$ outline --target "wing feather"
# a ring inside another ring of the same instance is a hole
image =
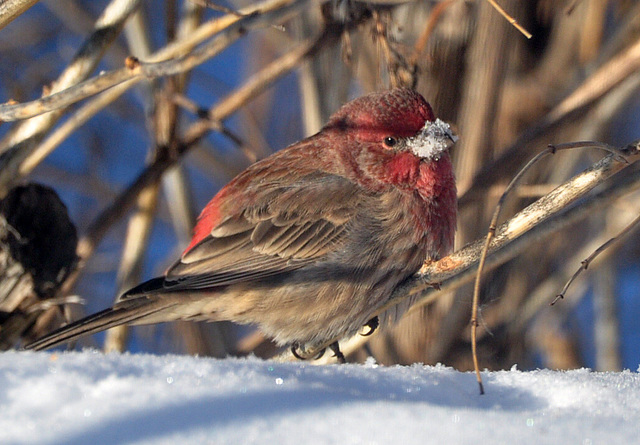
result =
[[[343,177],[315,171],[291,183],[274,182],[267,185],[251,205],[244,207],[212,228],[211,233],[189,250],[167,272],[164,287],[168,290],[197,290],[266,278],[298,269],[312,262],[324,259],[334,250],[338,249],[351,221],[357,213],[359,187]]]

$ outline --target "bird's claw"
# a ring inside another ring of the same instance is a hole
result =
[[[294,342],[291,347],[291,352],[294,357],[300,360],[316,360],[320,358],[324,355],[326,348],[323,348],[318,351],[314,350],[306,350],[302,344],[301,346],[298,342]]]
[[[300,360],[315,360],[320,359],[324,355],[326,348],[322,348],[321,350],[306,349],[297,342],[292,344],[291,349],[290,349],[293,356]],[[339,363],[346,363],[346,359],[344,355],[340,350],[338,342],[337,341],[329,345],[329,347],[334,353],[334,355]]]
[[[378,316],[376,316],[372,318],[362,327],[368,327],[369,329],[370,330],[364,333],[361,333],[361,337],[362,336],[366,337],[371,335],[376,331],[379,326],[379,320]]]
[[[341,351],[339,347],[339,343],[337,341],[328,346],[334,353],[334,357],[336,357],[337,361],[342,364],[346,363],[346,359],[344,355]]]
[[[441,283],[439,282],[427,282],[426,284],[431,287],[438,291],[441,290]]]

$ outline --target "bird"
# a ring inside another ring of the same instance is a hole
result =
[[[457,139],[448,124],[436,118],[430,104],[416,90],[397,88],[364,95],[341,106],[319,132],[254,163],[224,186],[201,211],[190,244],[163,276],[146,281],[121,295],[111,307],[62,327],[24,347],[38,351],[122,324],[136,325],[181,320],[231,321],[241,324],[253,324],[280,346],[289,346],[296,357],[305,358],[330,346],[342,363],[344,359],[337,341],[356,334],[366,325],[373,331],[378,325],[377,311],[388,301],[396,287],[419,270],[424,261],[434,261],[452,252],[456,227],[457,199],[455,179],[449,149]]]

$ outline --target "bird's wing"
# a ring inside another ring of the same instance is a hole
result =
[[[227,285],[259,279],[294,270],[325,257],[339,247],[350,222],[358,210],[358,194],[362,194],[362,189],[341,176],[315,171],[293,180],[284,181],[280,178],[272,184],[261,182],[261,189],[250,205],[223,220],[211,229],[211,233],[186,252],[168,271],[164,283],[164,290],[195,290]]]

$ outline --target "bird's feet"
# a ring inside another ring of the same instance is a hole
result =
[[[297,359],[302,360],[316,360],[321,358],[324,354],[326,348],[322,348],[321,350],[311,349],[306,349],[305,345],[301,345],[296,341],[291,347],[291,352]],[[344,355],[341,351],[339,347],[339,343],[337,341],[329,345],[329,347],[334,353],[334,355],[339,363],[346,363],[346,359]]]
[[[300,360],[311,360],[311,359],[315,360],[321,358],[325,352],[325,348],[318,350],[313,349],[309,350],[306,349],[305,346],[295,341],[291,346],[291,352],[293,356]]]
[[[426,284],[431,287],[438,291],[441,290],[441,283],[439,282],[427,282]]]
[[[362,327],[367,327],[370,329],[366,332],[361,334],[361,335],[366,337],[371,335],[376,331],[379,326],[379,320],[378,316],[376,316],[372,318]]]
[[[341,364],[345,364],[346,363],[346,359],[344,355],[341,351],[339,347],[339,343],[337,341],[328,346],[334,353],[334,355],[339,363]]]

